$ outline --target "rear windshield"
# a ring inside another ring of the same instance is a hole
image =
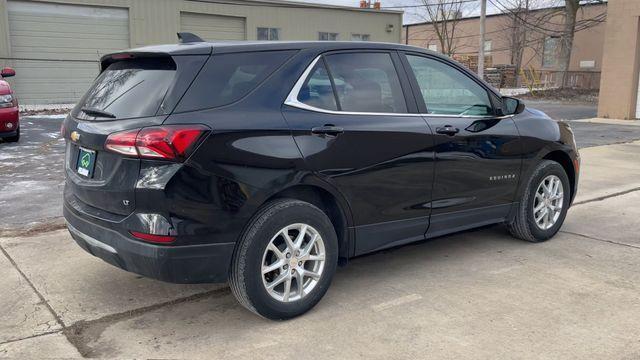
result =
[[[96,119],[101,120],[134,118],[151,116],[155,115],[169,87],[173,81],[176,70],[176,66],[172,58],[150,58],[118,61],[108,66],[98,77],[87,93],[79,103],[75,110],[74,116],[83,119]]]
[[[255,88],[289,58],[293,55],[296,51],[265,51],[261,52],[234,53],[213,55],[209,60],[180,103],[176,111],[180,112],[198,110],[217,107],[232,103],[242,98]]]

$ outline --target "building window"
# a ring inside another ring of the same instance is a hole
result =
[[[490,54],[492,50],[492,41],[490,40],[486,40],[484,43],[484,53],[486,54]]]
[[[555,67],[558,62],[558,50],[560,42],[560,38],[556,37],[547,37],[544,41],[543,47],[542,66],[545,67]]]
[[[323,32],[319,32],[319,37],[318,39],[322,41],[336,41],[338,38],[339,33]]]
[[[257,40],[269,40],[273,41],[280,40],[280,30],[281,29],[277,28],[257,27]]]
[[[438,50],[437,44],[428,44],[427,47],[427,49],[432,51],[437,52]]]
[[[351,41],[370,41],[370,35],[368,34],[352,34],[351,37]]]

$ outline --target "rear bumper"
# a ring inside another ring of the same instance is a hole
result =
[[[78,213],[65,203],[64,210],[64,216],[67,222],[69,231],[74,240],[86,251],[119,268],[151,278],[172,283],[219,283],[227,281],[229,268],[235,243],[223,243],[177,246],[163,246],[146,243],[126,237],[118,231],[102,226]]]

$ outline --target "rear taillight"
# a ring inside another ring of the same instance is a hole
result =
[[[124,155],[148,159],[155,159],[177,161],[183,161],[190,155],[200,141],[209,130],[209,128],[203,125],[169,125],[165,126],[161,126],[130,130],[111,134],[108,137],[105,144],[105,148],[110,151]]]

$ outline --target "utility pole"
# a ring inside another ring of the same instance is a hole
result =
[[[480,78],[484,80],[484,73],[485,55],[484,51],[486,27],[486,12],[487,0],[481,0],[481,5],[480,28],[479,44],[478,57],[478,69],[477,73]]]

